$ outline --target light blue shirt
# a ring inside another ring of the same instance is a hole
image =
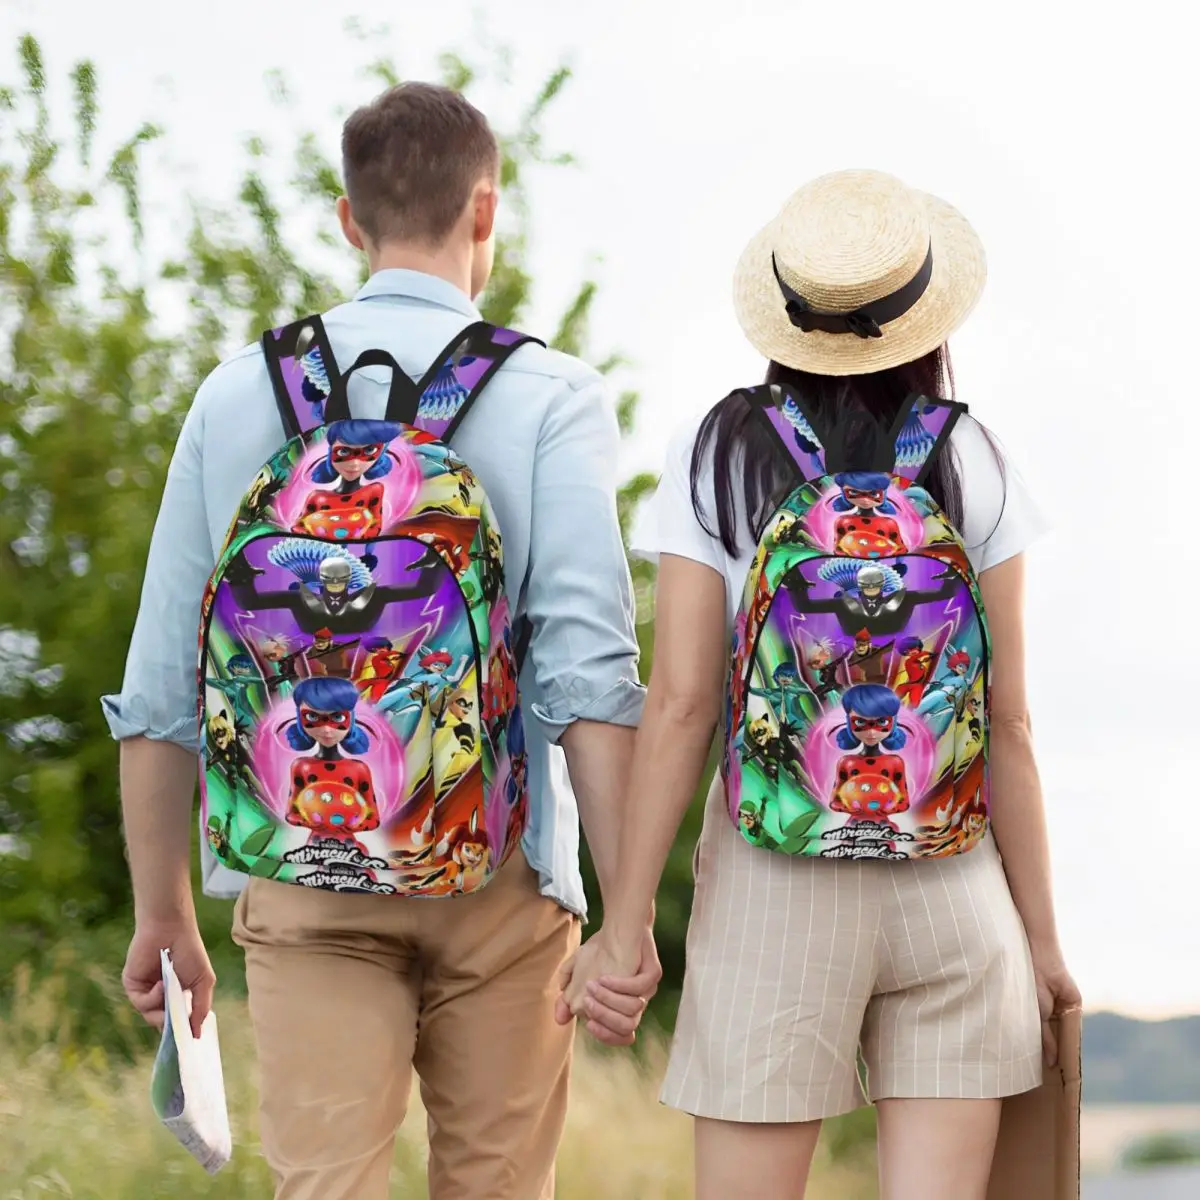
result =
[[[644,694],[638,680],[631,582],[619,528],[615,498],[620,437],[612,395],[598,372],[562,353],[529,344],[515,352],[486,388],[454,436],[455,449],[477,474],[493,506],[503,540],[506,591],[514,613],[529,615],[534,633],[519,685],[525,710],[531,817],[522,847],[546,895],[582,917],[585,905],[578,860],[578,815],[558,739],[571,722],[582,719],[632,726],[639,721]],[[286,442],[261,349],[252,345],[222,364],[202,384],[180,430],[152,540],[141,600],[121,693],[102,698],[111,731],[119,739],[143,735],[200,750],[197,710],[197,640],[202,594],[240,500],[261,467]],[[351,302],[337,307],[323,318],[335,356],[343,371],[366,348],[384,348],[416,379],[458,332],[481,317],[467,297],[447,281],[412,271],[388,269],[374,275]],[[380,419],[384,414],[389,376],[384,368],[365,368],[351,377],[350,397],[353,416]],[[232,898],[246,879],[218,864],[201,837],[205,893]]]

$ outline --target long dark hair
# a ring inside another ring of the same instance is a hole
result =
[[[738,490],[754,541],[760,538],[766,523],[795,482],[786,454],[754,415],[744,395],[735,391],[716,404],[703,419],[693,450],[690,471],[692,504],[699,522],[711,536],[718,537],[731,557],[739,552]],[[874,373],[838,377],[818,375],[770,362],[764,382],[791,387],[811,416],[819,438],[836,431],[849,461],[854,461],[856,449],[870,457],[881,432],[891,429],[905,400],[915,393],[931,398],[955,399],[954,375],[948,348],[943,346],[914,361]],[[962,480],[955,455],[950,449],[939,454],[923,484],[956,528],[961,529],[963,518]],[[716,513],[707,514],[699,492],[704,464],[711,449]],[[735,465],[740,467],[741,479],[735,480]],[[997,461],[1002,471],[1004,465],[997,451]]]

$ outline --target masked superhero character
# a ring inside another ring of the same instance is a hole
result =
[[[353,839],[355,834],[378,828],[380,822],[370,767],[362,760],[344,756],[362,754],[369,747],[369,736],[354,718],[359,695],[350,680],[334,678],[309,678],[297,684],[292,694],[297,717],[286,729],[287,743],[295,750],[309,752],[293,761],[290,772],[291,786],[286,817],[287,822],[310,830],[314,838]]]
[[[833,643],[827,638],[821,638],[814,643],[806,659],[806,663],[813,681],[813,690],[817,700],[822,702],[828,697],[839,691],[842,685],[838,679],[838,672],[851,655],[852,650],[848,650],[835,657]]]
[[[490,604],[496,604],[504,585],[502,558],[502,547],[499,532],[490,526],[484,528],[483,550],[471,556],[479,565],[480,585],[484,599]]]
[[[267,619],[273,609],[285,609],[304,633],[312,634],[326,625],[340,634],[372,632],[387,604],[427,598],[435,594],[444,579],[445,567],[441,560],[433,561],[428,547],[421,547],[418,557],[403,568],[403,576],[395,583],[378,585],[372,573],[369,555],[357,556],[346,547],[291,536],[271,545],[266,553],[267,562],[290,573],[295,581],[285,590],[265,590],[253,579],[232,588],[236,603],[246,612],[254,612]],[[264,575],[264,570],[255,568],[255,575]]]
[[[891,480],[890,475],[874,472],[844,472],[833,477],[841,492],[832,503],[833,510],[840,514],[835,521],[836,552],[854,558],[877,558],[906,553],[908,548],[901,535],[899,524],[894,518],[896,507],[886,496]]]
[[[747,726],[743,759],[746,763],[755,760],[760,763],[764,774],[770,782],[777,784],[781,768],[794,777],[798,774],[799,758],[792,740],[781,727],[780,735],[773,732],[769,718],[764,716],[751,721]]]
[[[901,656],[901,667],[894,689],[904,704],[913,707],[917,706],[921,700],[924,690],[930,679],[933,653],[926,649],[924,642],[918,637],[909,636],[901,639],[896,647]]]
[[[489,662],[487,681],[484,688],[482,716],[490,731],[496,728],[496,723],[514,708],[517,701],[517,680],[515,664],[509,646],[510,639],[506,631],[504,641],[498,644]]]
[[[934,591],[913,591],[905,587],[903,578],[908,568],[903,561],[893,565],[865,564],[850,558],[835,558],[823,561],[816,572],[820,580],[831,583],[838,589],[832,598],[816,600],[810,597],[809,590],[812,585],[799,570],[785,576],[785,585],[791,593],[796,608],[803,613],[829,612],[834,614],[846,635],[854,637],[858,630],[865,627],[874,638],[903,632],[916,605],[949,599],[966,586],[956,571],[949,567],[934,577],[942,586]]]
[[[456,694],[445,703],[442,711],[435,721],[435,730],[445,730],[452,734],[455,741],[455,747],[446,759],[437,790],[439,795],[451,789],[478,758],[479,752],[477,727],[470,721],[475,702],[466,694]]]
[[[313,490],[308,494],[292,532],[323,538],[350,541],[370,540],[379,536],[383,525],[384,486],[380,480],[392,471],[393,461],[388,452],[388,443],[400,434],[402,427],[392,422],[368,420],[335,421],[328,428],[327,455],[312,471],[313,482],[325,484],[337,482],[335,488]]]
[[[281,636],[272,636],[264,640],[260,645],[259,650],[263,659],[269,664],[271,669],[265,680],[268,691],[274,693],[285,685],[292,686],[299,680],[298,665],[305,651],[291,651],[285,639]]]
[[[848,814],[851,822],[874,822],[891,826],[889,816],[909,809],[909,795],[904,761],[897,752],[906,744],[907,736],[896,720],[901,707],[899,699],[889,688],[873,684],[862,684],[849,688],[841,700],[847,721],[836,737],[840,749],[855,752],[844,755],[837,761],[830,810]]]
[[[399,712],[406,708],[427,704],[436,719],[441,715],[446,691],[456,688],[465,675],[470,661],[470,655],[463,654],[452,671],[453,657],[445,650],[434,650],[422,644],[401,678],[389,689],[380,705],[383,710]],[[417,670],[411,671],[415,659]]]
[[[345,549],[302,539],[293,538],[277,542],[267,553],[268,560],[291,571],[300,581],[296,591],[302,604],[310,613],[327,617],[360,612],[370,604],[376,585],[368,568]]]
[[[738,820],[741,830],[748,839],[755,842],[759,841],[763,833],[763,822],[761,810],[749,801],[743,801],[739,807]]]
[[[256,476],[245,496],[239,522],[243,526],[249,525],[262,518],[288,480],[286,474],[276,474],[270,464],[263,466]]]
[[[240,732],[248,730],[255,724],[256,716],[249,700],[249,692],[260,684],[253,660],[247,654],[239,653],[230,657],[227,662],[228,678],[206,677],[206,685],[221,693],[228,703],[235,728]]]
[[[794,664],[785,662],[776,667],[772,675],[774,688],[749,688],[749,694],[765,698],[769,701],[778,718],[782,735],[798,734],[808,722],[809,717],[803,708],[809,694]]]
[[[396,649],[390,639],[383,637],[373,637],[366,640],[364,647],[368,655],[366,662],[354,681],[363,698],[372,703],[378,703],[388,688],[400,674],[404,660],[404,652]]]
[[[947,656],[945,662],[945,671],[930,687],[916,709],[940,737],[962,713],[964,702],[970,688],[969,672],[971,663],[970,655],[947,645]]]
[[[244,786],[256,797],[259,793],[259,783],[250,768],[245,741],[239,734],[227,710],[223,708],[208,716],[205,727],[206,739],[206,768],[215,771],[231,792],[236,792],[239,786]]]
[[[483,884],[490,868],[492,853],[487,831],[480,824],[477,808],[466,823],[455,825],[431,846],[425,856],[418,855],[416,861],[423,857],[435,864],[421,880],[412,886],[412,891],[438,894],[471,892]]]

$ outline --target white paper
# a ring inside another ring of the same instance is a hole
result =
[[[189,1002],[174,972],[169,951],[161,951],[165,1017],[163,1033],[152,1074],[151,1091],[152,1104],[161,1121],[210,1174],[216,1174],[230,1159],[232,1148],[215,1013],[210,1011],[203,1022],[199,1038],[193,1037],[189,1019]]]

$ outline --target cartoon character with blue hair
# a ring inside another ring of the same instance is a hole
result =
[[[894,516],[897,507],[886,497],[892,477],[882,472],[853,471],[836,474],[833,480],[841,491],[832,503],[833,510],[840,514],[835,523],[836,552],[855,558],[877,558],[906,553],[908,549]]]
[[[901,706],[900,698],[887,687],[876,684],[861,684],[849,688],[841,698],[847,719],[835,738],[840,749],[853,752],[844,755],[837,761],[830,809],[848,814],[851,822],[871,822],[891,825],[889,816],[909,809],[909,795],[904,761],[898,752],[906,743],[908,737],[897,721]]]
[[[355,710],[360,695],[351,680],[329,677],[313,677],[299,681],[292,694],[296,710],[295,720],[285,728],[287,743],[295,750],[308,752],[291,763],[291,788],[286,819],[288,823],[309,829],[315,837],[354,839],[354,834],[378,828],[380,820],[369,766],[361,759],[344,757],[365,753],[371,741],[365,729],[356,722]]]
[[[801,706],[803,697],[811,694],[794,664],[788,661],[777,665],[772,674],[773,688],[749,688],[749,694],[767,699],[777,715],[781,732],[785,736],[799,733],[807,723],[808,717]]]
[[[256,717],[249,700],[249,690],[261,682],[257,675],[253,660],[246,653],[236,653],[225,662],[229,678],[206,677],[206,685],[221,693],[228,702],[234,726],[239,733],[243,733],[255,723]]]
[[[384,486],[381,480],[392,471],[393,461],[388,452],[388,444],[401,433],[401,426],[394,422],[352,419],[333,422],[327,429],[327,456],[312,469],[311,477],[318,484],[337,483],[333,489],[316,489],[310,492],[293,527],[293,532],[337,540],[362,541],[378,537],[382,530]]]

